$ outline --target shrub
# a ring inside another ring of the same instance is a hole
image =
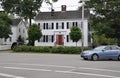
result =
[[[43,53],[54,53],[67,54],[80,54],[81,50],[81,48],[79,47],[72,47],[60,46],[56,47],[44,46],[46,47],[40,46],[27,46],[23,45],[21,46],[17,46],[12,50],[15,52],[30,52]],[[92,48],[89,47],[85,47],[87,48],[84,48],[84,50],[88,50]]]

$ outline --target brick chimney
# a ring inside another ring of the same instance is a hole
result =
[[[66,5],[62,5],[61,7],[61,11],[64,12],[66,12]]]

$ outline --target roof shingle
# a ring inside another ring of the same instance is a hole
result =
[[[64,12],[54,12],[54,14],[55,15],[51,16],[51,12],[40,12],[35,18],[35,20],[50,20],[63,19],[81,19],[82,17],[82,11],[68,11]],[[90,11],[89,10],[85,10],[84,14],[84,18],[89,18],[90,15]]]

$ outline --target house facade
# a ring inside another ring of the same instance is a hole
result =
[[[18,42],[18,38],[21,37],[23,39],[24,43],[27,43],[27,37],[28,39],[27,30],[28,28],[25,22],[21,19],[12,19],[12,23],[11,27],[12,35],[10,35],[10,37],[6,39],[2,38],[4,39],[0,39],[0,44],[3,45],[9,45],[11,49],[11,46],[17,43]]]
[[[62,6],[62,11],[58,12],[41,12],[37,15],[35,19],[35,23],[38,24],[38,25],[42,32],[43,36],[37,41],[35,43],[36,46],[55,46],[59,45],[64,46],[76,46],[76,42],[74,42],[74,41],[70,39],[70,34],[69,36],[70,30],[72,27],[73,26],[77,26],[81,29],[83,36],[83,42],[84,46],[89,46],[90,41],[91,43],[89,36],[89,14],[90,14],[88,10],[85,10],[85,14],[84,14],[85,16],[83,17],[85,17],[83,21],[84,25],[83,27],[82,24],[82,12],[80,11],[66,11],[66,6],[64,6],[66,5]],[[77,46],[82,46],[82,41],[81,39],[77,42]]]

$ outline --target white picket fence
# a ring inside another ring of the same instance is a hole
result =
[[[0,50],[10,50],[11,49],[11,45],[0,45]]]

